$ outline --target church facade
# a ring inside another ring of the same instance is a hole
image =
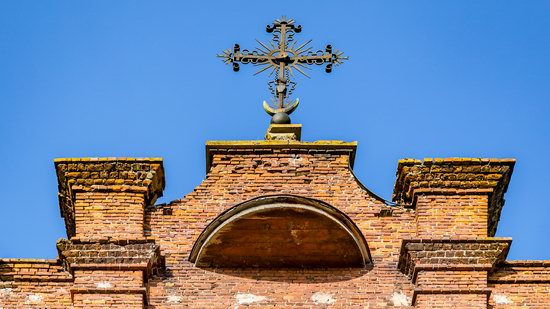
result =
[[[165,186],[163,161],[159,158],[64,158],[55,160],[58,183],[59,205],[68,237],[57,242],[58,257],[53,260],[21,259],[0,259],[0,308],[241,308],[245,307],[330,308],[514,308],[519,307],[550,308],[550,261],[506,261],[512,239],[494,236],[515,162],[511,159],[454,158],[417,160],[405,159],[398,162],[392,202],[385,201],[367,189],[354,175],[353,168],[357,143],[338,141],[301,142],[301,125],[290,124],[290,116],[300,101],[289,99],[297,83],[290,80],[294,71],[306,75],[302,69],[309,65],[324,65],[327,73],[349,59],[329,44],[322,50],[313,51],[308,42],[299,45],[294,37],[303,28],[284,16],[265,28],[273,37],[272,41],[253,50],[242,49],[238,44],[218,55],[237,72],[241,64],[254,64],[274,78],[268,84],[272,96],[271,105],[264,101],[264,110],[273,117],[264,141],[214,141],[206,143],[206,179],[181,200],[155,205]]]
[[[59,206],[66,225],[67,238],[57,241],[58,258],[51,260],[21,259],[0,259],[0,308],[253,308],[276,307],[303,308],[513,308],[517,307],[548,308],[550,303],[550,261],[506,261],[512,239],[494,237],[515,161],[511,159],[487,159],[455,158],[414,160],[406,159],[398,161],[393,202],[387,202],[365,188],[352,172],[357,143],[337,141],[304,142],[300,140],[300,125],[271,125],[265,141],[213,141],[206,144],[206,179],[182,199],[155,206],[165,187],[163,160],[158,158],[64,158],[55,160],[59,190]]]

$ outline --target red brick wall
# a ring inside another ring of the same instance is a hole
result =
[[[500,264],[498,270],[490,275],[488,279],[488,285],[492,291],[489,303],[492,308],[516,308],[520,307],[539,308],[548,308],[550,303],[550,261],[511,261]]]
[[[7,285],[0,283],[0,308],[47,308],[69,308],[72,304],[70,290],[71,286],[71,282],[47,282],[25,281],[21,281]]]
[[[488,284],[492,291],[492,294],[489,301],[490,308],[498,309],[503,308],[550,308],[550,282],[540,283],[519,282],[517,283],[508,283],[502,284],[494,283]]]
[[[75,270],[74,275],[75,279],[74,284],[80,287],[97,288],[101,289],[102,288],[108,289],[113,288],[138,288],[143,286],[143,271],[121,270]]]
[[[143,302],[143,295],[127,294],[75,294],[74,299],[74,308],[98,308],[137,309],[141,309],[144,307]]]
[[[417,196],[416,209],[417,236],[421,238],[464,238],[483,237],[487,236],[487,228],[488,216],[487,212],[488,200],[488,195],[425,195]]]
[[[481,294],[428,294],[424,295],[419,295],[415,307],[418,308],[427,308],[425,309],[434,308],[487,308],[487,295]]]
[[[128,239],[143,238],[143,223],[145,202],[143,193],[119,192],[76,192],[75,211],[76,237],[91,238],[104,238],[109,237],[121,239]]]
[[[429,308],[506,308],[523,305],[544,309],[550,301],[550,262],[503,262],[511,240],[487,238],[494,230],[513,162],[509,160],[459,159],[432,160],[425,163],[409,159],[400,164],[395,194],[400,205],[392,207],[366,189],[355,177],[350,169],[354,154],[354,145],[337,142],[304,143],[294,142],[237,142],[228,146],[216,144],[208,150],[209,173],[204,181],[191,193],[167,205],[149,206],[161,193],[164,184],[162,162],[157,159],[65,159],[56,161],[60,182],[61,206],[70,239],[58,242],[59,260],[0,260],[0,308],[73,308],[142,308],[146,302],[149,308],[229,308],[274,306],[300,308],[323,307],[360,308],[410,307]],[[261,196],[289,195],[318,200],[335,207],[357,225],[367,242],[372,263],[363,268],[199,268],[188,260],[193,246],[206,227],[222,213],[241,203]],[[81,171],[105,171],[93,174]]]
[[[487,271],[452,270],[440,271],[428,271],[424,270],[419,272],[417,276],[417,287],[427,287],[435,289],[440,288],[445,288],[451,286],[458,289],[481,288],[485,287],[487,284]]]
[[[67,272],[63,268],[57,261],[53,260],[9,259],[0,259],[0,308],[68,308],[72,304],[71,299],[70,290],[72,286],[72,276]]]
[[[305,150],[276,149],[259,154],[238,152],[214,156],[212,168],[204,182],[182,200],[174,202],[167,206],[171,212],[150,208],[146,214],[146,235],[150,234],[160,245],[166,260],[167,274],[150,282],[150,301],[153,306],[166,306],[168,300],[173,307],[216,308],[226,308],[245,304],[247,300],[258,300],[249,304],[259,307],[278,305],[310,307],[324,303],[339,307],[383,307],[392,304],[393,294],[402,292],[410,297],[413,287],[408,278],[397,269],[401,239],[414,235],[414,212],[396,207],[391,216],[379,217],[380,210],[390,208],[362,188],[349,169],[349,157],[347,153],[314,152]],[[222,212],[244,201],[261,196],[275,194],[290,194],[322,200],[344,212],[360,228],[368,243],[375,268],[350,270],[330,269],[307,270],[245,269],[221,270],[197,268],[187,260],[193,244],[205,227]]]

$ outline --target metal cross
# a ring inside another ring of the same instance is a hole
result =
[[[302,29],[300,25],[296,25],[294,19],[288,19],[284,16],[280,19],[276,19],[272,25],[267,25],[266,31],[273,34],[273,39],[266,44],[256,39],[260,47],[251,51],[243,49],[236,43],[232,50],[228,49],[218,56],[227,64],[232,64],[234,72],[240,71],[240,64],[252,64],[261,68],[253,75],[269,70],[269,77],[274,76],[274,80],[268,82],[268,87],[273,96],[271,105],[264,101],[263,105],[266,112],[272,116],[271,123],[290,123],[289,115],[296,109],[299,103],[299,99],[292,101],[288,98],[295,89],[296,82],[291,81],[289,77],[294,77],[294,70],[310,78],[302,69],[310,69],[307,65],[319,65],[326,64],[325,71],[330,74],[333,65],[339,65],[349,58],[343,56],[343,52],[333,49],[331,45],[326,45],[325,51],[320,50],[314,51],[308,45],[312,40],[306,42],[297,46],[297,42],[294,38],[295,33],[299,33]]]

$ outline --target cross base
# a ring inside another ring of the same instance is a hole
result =
[[[301,139],[301,134],[302,124],[271,124],[267,130],[265,137],[265,140],[279,140],[300,141]]]

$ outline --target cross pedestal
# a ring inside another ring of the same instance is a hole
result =
[[[301,141],[301,134],[302,124],[271,124],[267,130],[265,137],[266,140],[282,140]]]

